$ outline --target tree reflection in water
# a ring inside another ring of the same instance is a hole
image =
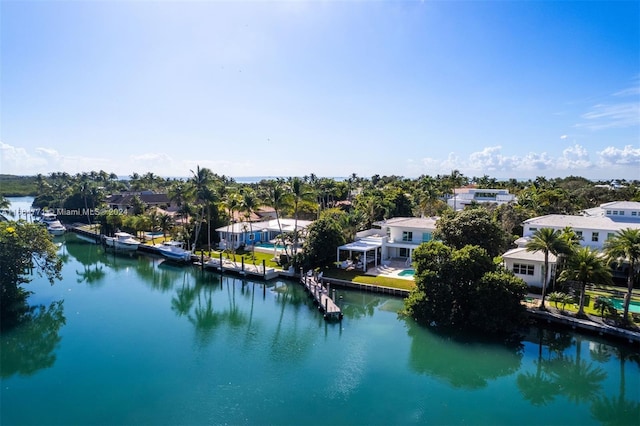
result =
[[[63,313],[63,300],[51,304],[48,308],[43,305],[28,308],[26,313],[16,327],[0,335],[0,377],[7,378],[16,374],[26,376],[32,375],[39,370],[52,367],[56,359],[55,351],[61,340],[59,333],[60,328],[65,324],[66,320]]]
[[[601,342],[593,343],[589,350],[590,358],[596,363],[607,363],[615,355],[620,361],[619,393],[617,397],[602,395],[602,385],[607,376],[603,369],[582,359],[582,337],[575,334],[575,340],[567,333],[536,328],[531,331],[536,334],[538,343],[538,356],[535,373],[520,373],[517,378],[517,385],[523,397],[534,405],[546,405],[561,396],[576,404],[591,403],[590,409],[594,418],[606,425],[637,425],[640,418],[640,403],[627,400],[625,396],[626,379],[625,363],[632,362],[640,363],[640,355],[623,345],[614,346]],[[571,345],[575,345],[575,358],[566,354]],[[547,357],[543,356],[543,348],[547,348]]]
[[[411,320],[407,319],[407,325],[408,333],[412,338],[409,364],[414,371],[434,377],[459,388],[478,389],[487,386],[488,381],[512,374],[520,368],[522,357],[522,346],[516,344],[509,346],[498,344],[492,345],[485,342],[476,342],[466,339],[455,340],[451,337],[437,334],[420,326]],[[473,349],[477,345],[477,350],[483,353],[478,353]]]
[[[603,396],[595,399],[591,406],[591,412],[595,418],[605,425],[637,425],[640,420],[640,403],[626,399],[626,381],[625,366],[627,362],[634,362],[640,365],[640,354],[637,353],[624,346],[618,346],[614,347],[608,347],[607,353],[614,353],[619,361],[619,375],[620,373],[618,397]],[[633,384],[637,389],[639,380],[637,377]]]

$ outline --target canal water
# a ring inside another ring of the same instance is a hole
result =
[[[29,322],[0,336],[1,354],[0,424],[77,425],[168,424],[206,425],[213,424],[352,425],[471,424],[544,425],[637,424],[640,414],[640,355],[631,348],[588,336],[559,331],[532,329],[519,344],[509,346],[466,339],[455,339],[434,333],[398,315],[402,299],[353,291],[338,291],[345,316],[341,323],[326,323],[298,283],[288,281],[256,282],[189,267],[171,266],[159,258],[136,254],[118,255],[68,234],[56,239],[63,262],[63,280],[52,285],[36,275],[28,287],[33,293],[29,302],[36,307]]]

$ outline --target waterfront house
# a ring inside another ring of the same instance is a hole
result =
[[[532,236],[535,231],[542,228],[550,228],[556,230],[561,230],[567,227],[572,228],[575,233],[582,238],[581,245],[590,247],[599,250],[603,248],[605,241],[613,236],[616,232],[626,228],[640,229],[640,202],[621,201],[602,204],[598,207],[586,210],[580,215],[561,215],[555,214],[537,217],[526,220],[523,224],[523,237],[527,238]]]
[[[357,232],[355,241],[338,247],[337,252],[337,260],[344,266],[353,264],[354,268],[365,270],[371,265],[376,266],[392,259],[404,260],[406,265],[410,267],[413,252],[421,243],[431,241],[436,227],[437,218],[396,217],[372,223],[377,227],[365,231]]]
[[[556,214],[534,217],[523,222],[523,237],[515,241],[518,247],[508,251],[502,255],[505,267],[524,279],[528,285],[542,287],[544,262],[544,256],[542,252],[532,253],[526,251],[526,245],[536,231],[543,228],[550,228],[556,230],[562,230],[569,227],[581,238],[580,244],[598,250],[602,250],[605,242],[619,231],[627,228],[640,229],[640,202],[618,201],[603,204],[597,207],[583,211],[581,215],[560,215]],[[556,261],[555,256],[549,255],[550,277],[553,277]],[[613,271],[614,277],[626,275],[626,271],[622,268]]]
[[[273,243],[277,236],[281,233],[289,233],[294,231],[296,223],[294,219],[286,218],[282,218],[278,220],[273,219],[255,222],[236,222],[216,229],[220,238],[219,248],[224,249],[236,249],[243,246],[258,245],[268,243]],[[297,222],[297,230],[304,236],[306,228],[313,222],[299,219]]]

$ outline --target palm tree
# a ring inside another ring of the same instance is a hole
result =
[[[282,228],[280,220],[280,213],[287,204],[287,195],[280,180],[272,181],[268,185],[264,199],[267,205],[273,208],[276,215],[276,218],[279,228],[281,239],[283,236]],[[287,253],[287,248],[285,243],[284,247],[285,249],[285,253]]]
[[[211,204],[216,198],[215,192],[211,190],[210,185],[213,179],[214,175],[210,169],[197,166],[196,171],[191,170],[192,176],[189,182],[194,189],[196,200],[200,207],[199,219],[196,222],[196,230],[194,238],[194,249],[196,244],[204,217],[205,209],[207,210],[208,247],[209,251],[211,250],[210,219],[210,210]]]
[[[166,239],[167,230],[168,232],[172,227],[174,222],[172,217],[169,214],[163,213],[161,215],[160,213],[158,220],[160,229],[162,230],[163,234],[163,238]]]
[[[635,229],[627,228],[617,232],[614,236],[608,239],[605,243],[604,248],[605,252],[611,261],[617,262],[621,259],[626,260],[629,264],[627,280],[627,292],[624,301],[623,323],[628,323],[628,314],[635,277],[637,273],[636,269],[640,263],[640,229]]]
[[[584,317],[584,298],[586,286],[588,282],[599,284],[607,284],[611,282],[611,273],[603,257],[596,251],[588,247],[582,247],[573,251],[569,256],[567,262],[567,267],[562,272],[560,276],[560,281],[578,281],[581,285],[579,308],[577,315],[579,317]]]
[[[246,220],[249,222],[249,230],[250,234],[253,234],[251,215],[255,210],[258,206],[259,201],[252,189],[247,187],[241,189],[241,193],[240,208],[244,212]],[[251,248],[252,257],[253,257],[255,245],[255,236],[252,241]]]
[[[569,247],[566,241],[561,236],[561,231],[548,228],[542,228],[535,231],[531,239],[526,246],[526,250],[530,252],[535,252],[542,251],[544,254],[544,279],[542,289],[542,294],[540,310],[546,309],[545,304],[546,289],[549,278],[549,253],[556,255],[560,253],[566,253],[569,251]]]
[[[238,210],[241,206],[242,199],[240,194],[235,192],[227,192],[224,200],[221,204],[226,210],[228,214],[227,233],[225,240],[225,249],[229,249],[229,238],[231,234],[230,229],[231,225],[234,221],[234,212]],[[235,243],[232,239],[231,243],[232,243],[231,247],[232,251],[235,251]]]
[[[299,205],[300,201],[309,200],[313,193],[306,189],[303,180],[298,177],[294,177],[289,179],[289,188],[290,188],[293,200],[294,214],[294,228],[293,243],[292,254],[296,254],[298,243],[298,229],[297,225],[298,221]]]

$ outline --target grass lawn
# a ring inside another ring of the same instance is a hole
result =
[[[412,280],[407,280],[387,277],[385,276],[376,276],[366,275],[361,272],[355,271],[348,271],[341,269],[328,267],[323,269],[323,275],[328,278],[332,278],[364,284],[369,284],[400,289],[411,290],[415,287],[415,282]]]
[[[584,309],[585,313],[599,317],[601,315],[599,310],[594,309],[595,298],[598,296],[603,296],[609,298],[611,297],[611,293],[605,291],[591,290],[587,290],[585,294],[591,297],[588,304],[585,304]],[[566,304],[564,307],[564,311],[572,313],[577,313],[578,309],[578,303],[574,304]],[[555,302],[553,302],[546,300],[546,305],[556,308]],[[562,310],[562,304],[558,303],[557,308]],[[638,301],[638,297],[632,297],[632,301]],[[630,312],[630,320],[633,321],[633,318]],[[622,310],[618,310],[618,314],[622,314]],[[607,315],[605,312],[605,318]]]
[[[251,252],[243,251],[237,251],[234,259],[234,255],[228,252],[224,252],[212,250],[211,252],[205,251],[204,254],[212,258],[219,258],[221,252],[223,257],[223,258],[239,262],[244,258],[245,264],[253,264],[255,260],[255,265],[262,265],[264,259],[266,267],[281,269],[281,268],[277,263],[273,261],[273,254],[257,252],[253,254],[253,259]],[[201,250],[197,250],[196,255],[200,256]]]

